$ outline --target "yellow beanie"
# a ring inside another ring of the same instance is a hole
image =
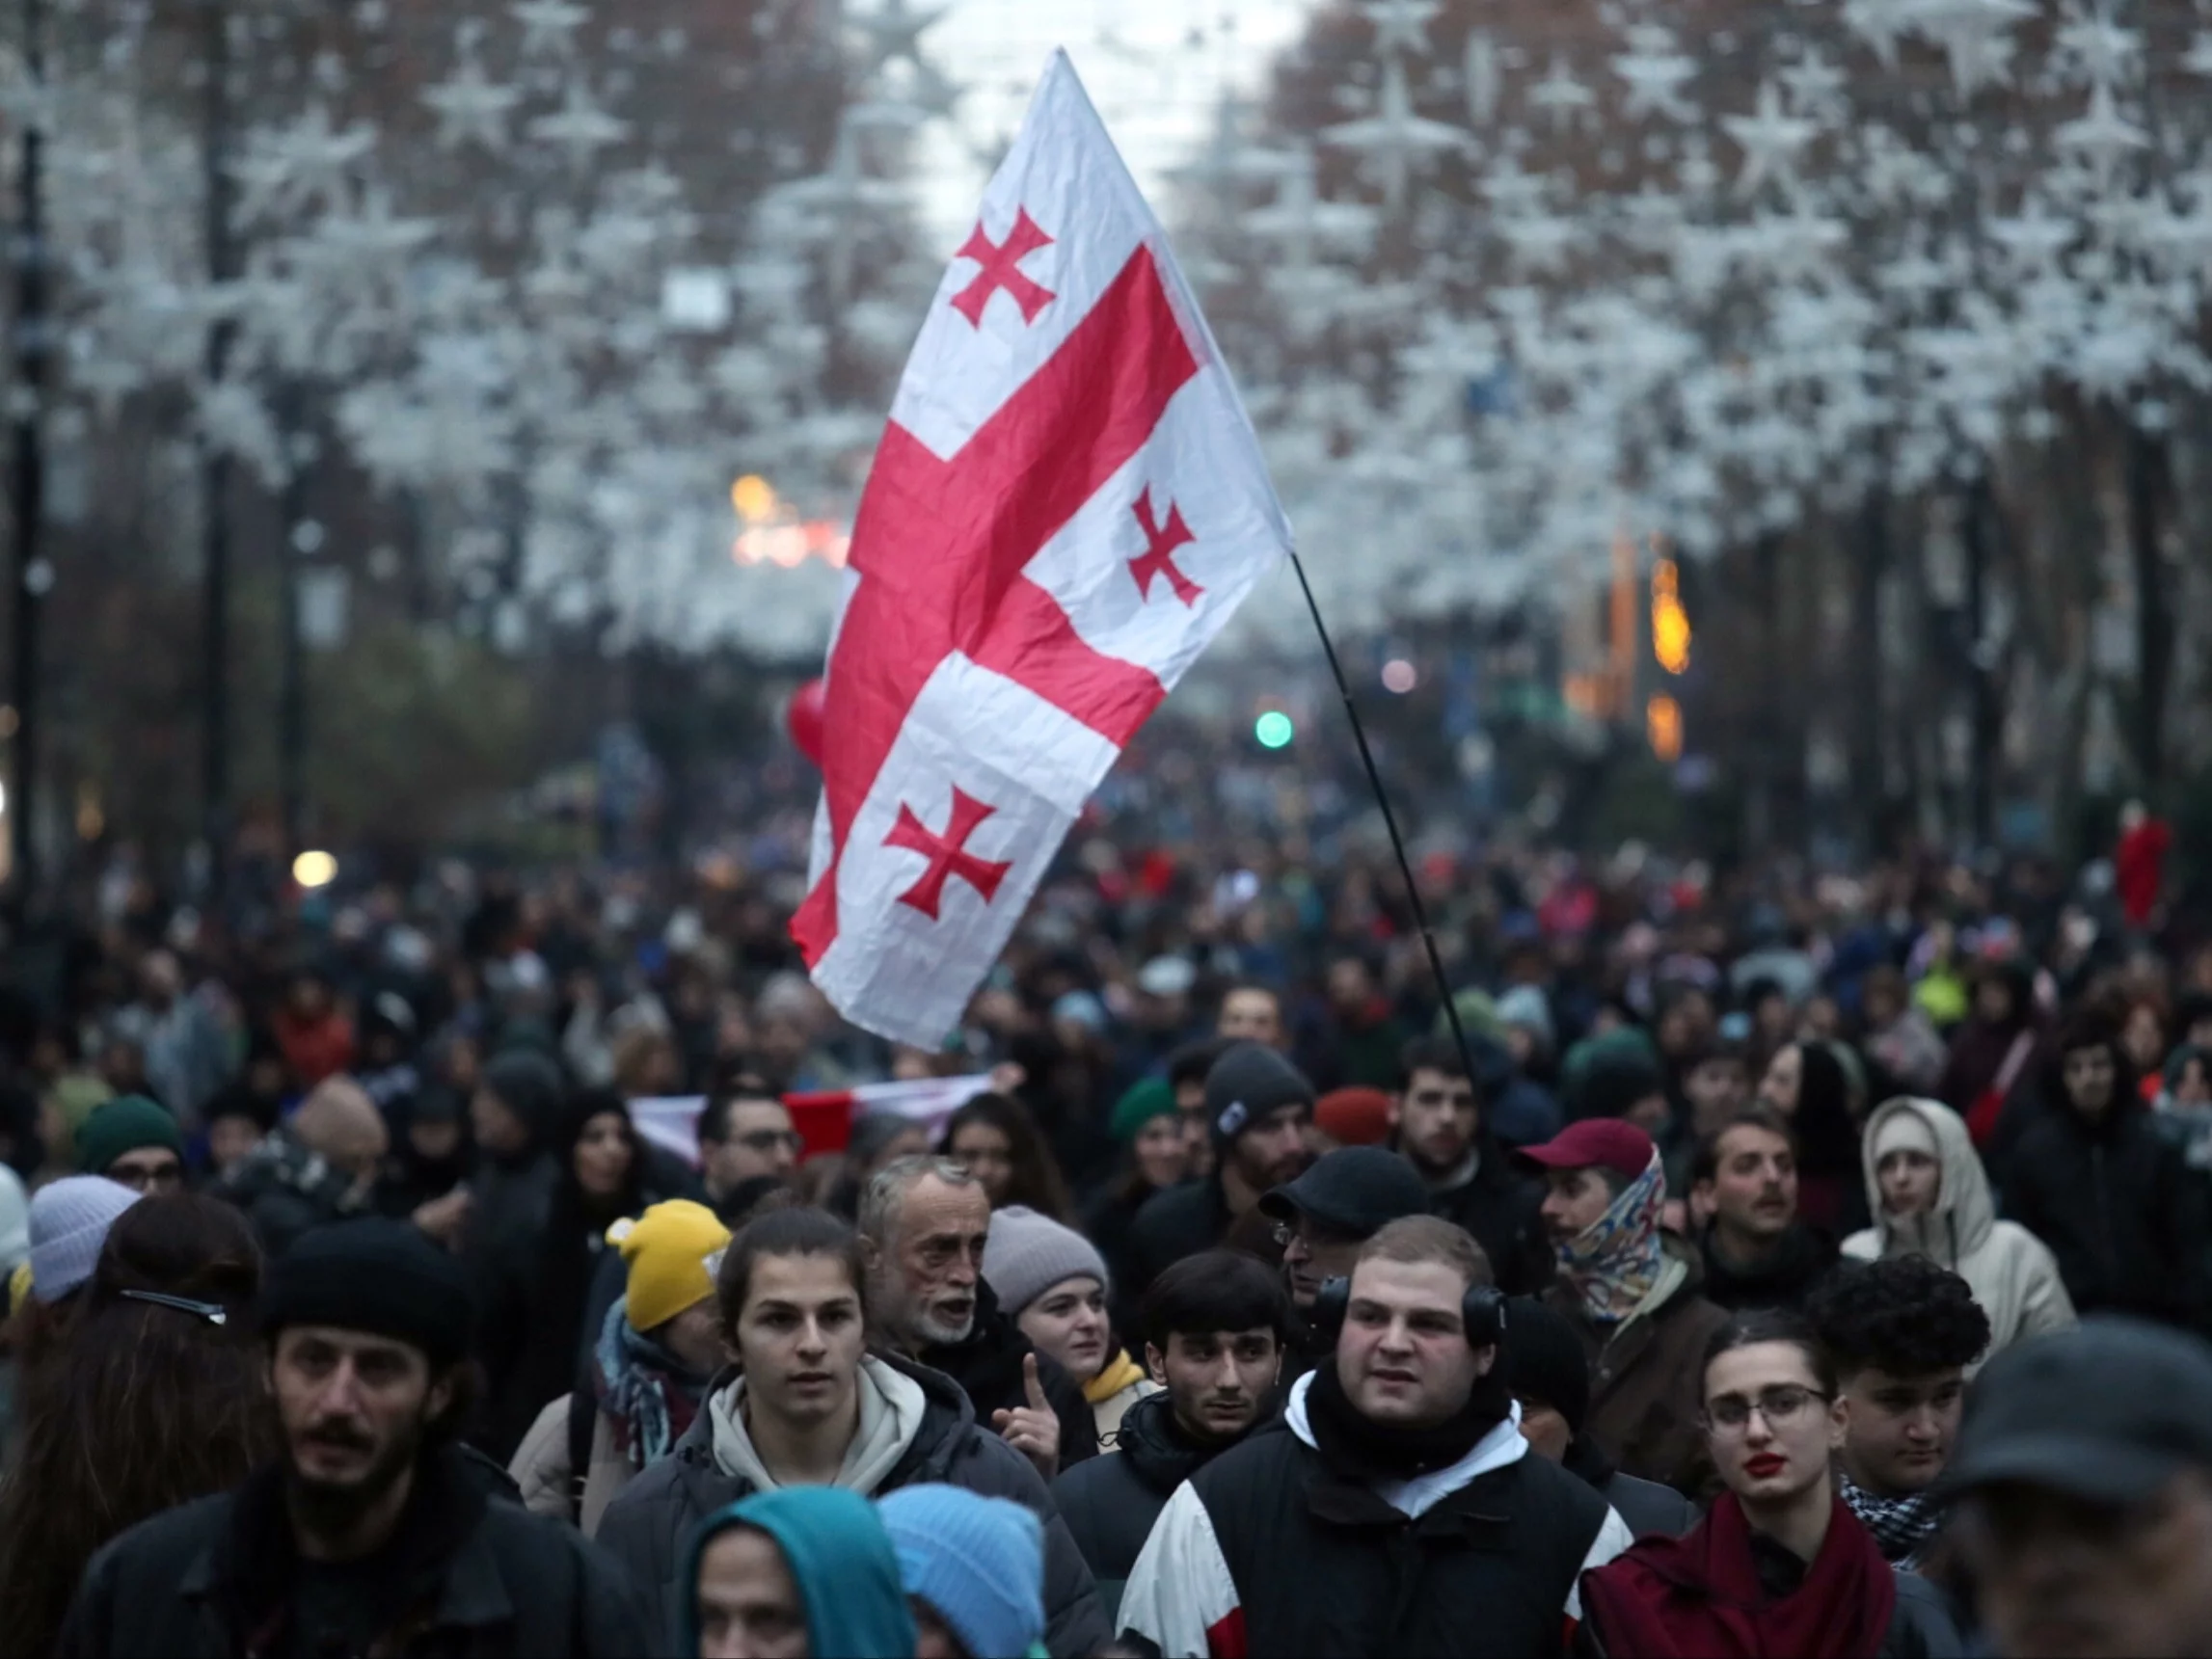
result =
[[[634,1329],[646,1333],[715,1294],[715,1269],[732,1235],[710,1208],[689,1200],[669,1200],[647,1208],[639,1217],[616,1223],[607,1234],[628,1264],[627,1319]]]

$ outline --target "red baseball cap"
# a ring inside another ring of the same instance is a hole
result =
[[[1598,1166],[1611,1168],[1631,1180],[1640,1177],[1649,1166],[1657,1149],[1645,1131],[1625,1120],[1600,1117],[1584,1119],[1572,1124],[1547,1143],[1522,1149],[1520,1156],[1547,1168],[1567,1169]]]

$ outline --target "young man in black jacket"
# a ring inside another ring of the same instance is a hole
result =
[[[1178,1485],[1251,1432],[1272,1408],[1293,1318],[1281,1285],[1263,1264],[1239,1252],[1221,1250],[1190,1256],[1159,1276],[1142,1300],[1137,1326],[1148,1372],[1163,1390],[1137,1402],[1123,1419],[1113,1450],[1060,1476],[1053,1496],[1097,1583],[1109,1616],[1159,1513]]]
[[[2056,1085],[2049,1103],[2021,1134],[2005,1167],[2003,1213],[2037,1235],[2051,1250],[2078,1313],[2125,1312],[2203,1333],[2212,1305],[2205,1258],[2212,1235],[2203,1182],[2152,1123],[2111,1022],[2093,1013],[2077,1017],[2062,1033],[2057,1046]]]
[[[1513,1163],[1485,1121],[1484,1103],[1457,1045],[1444,1039],[1419,1038],[1407,1045],[1401,1058],[1401,1081],[1391,1105],[1392,1145],[1409,1161],[1429,1191],[1431,1212],[1465,1229],[1486,1252],[1498,1287],[1509,1295],[1535,1294],[1552,1277],[1552,1252],[1539,1215],[1544,1185]]]
[[[220,1659],[242,1653],[434,1653],[467,1659],[640,1656],[654,1647],[631,1583],[573,1528],[525,1512],[495,1469],[457,1445],[454,1431],[469,1403],[471,1298],[461,1266],[406,1222],[369,1219],[334,1224],[306,1236],[270,1269],[263,1314],[271,1388],[283,1432],[283,1459],[232,1492],[192,1503],[130,1529],[93,1559],[56,1650],[70,1659],[156,1653]],[[221,1318],[224,1309],[176,1303],[174,1318]]]
[[[1528,1449],[1499,1363],[1499,1327],[1486,1258],[1462,1228],[1425,1215],[1393,1221],[1365,1244],[1343,1292],[1344,1322],[1332,1359],[1292,1388],[1284,1416],[1198,1470],[1168,1502],[1127,1581],[1119,1618],[1127,1638],[1167,1655],[1219,1652],[1435,1655],[1437,1659],[1558,1655],[1579,1613],[1578,1578],[1629,1545],[1629,1532],[1597,1492]]]

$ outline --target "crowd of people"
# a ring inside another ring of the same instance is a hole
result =
[[[0,998],[0,1268],[12,1273],[0,1429],[0,1651],[29,1655],[2107,1655],[2212,1652],[2212,963],[2180,912],[2039,870],[1896,864],[1855,879],[1715,881],[1698,867],[1508,853],[1421,861],[1455,994],[1437,995],[1400,896],[1359,851],[1128,852],[1083,836],[940,1052],[891,1047],[838,1020],[793,961],[789,882],[724,865],[668,876],[488,877],[455,865],[239,931],[117,882],[80,926],[49,926]],[[821,1100],[880,1080],[966,1080],[949,1115],[860,1110],[825,1131]]]

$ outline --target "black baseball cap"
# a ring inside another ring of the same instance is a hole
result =
[[[1294,1180],[1268,1191],[1257,1201],[1261,1213],[1274,1219],[1287,1222],[1303,1216],[1335,1231],[1362,1241],[1392,1220],[1430,1212],[1428,1189],[1407,1161],[1397,1154],[1378,1147],[1347,1147],[1328,1152]]]
[[[2128,1505],[2150,1497],[2185,1467],[2212,1468],[2212,1345],[2182,1331],[2134,1319],[2098,1315],[2072,1330],[2029,1340],[1995,1356],[1976,1379],[1954,1455],[1935,1490],[1945,1503],[1992,1485],[2014,1483],[2045,1488],[2095,1504]]]

